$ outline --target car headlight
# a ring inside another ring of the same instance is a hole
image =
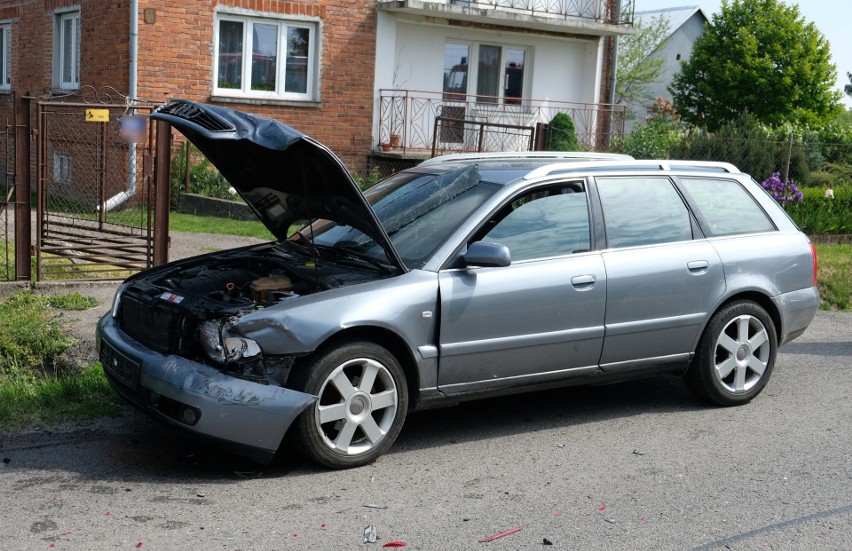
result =
[[[114,296],[111,312],[112,317],[115,318],[118,316],[118,311],[119,311],[121,295],[127,287],[129,283],[122,283],[117,289]]]
[[[236,333],[228,322],[214,321],[203,322],[199,327],[199,341],[206,355],[212,360],[221,364],[235,362],[245,358],[257,357],[261,352],[260,346],[254,341]]]

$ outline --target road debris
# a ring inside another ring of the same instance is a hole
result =
[[[480,543],[485,543],[493,541],[515,533],[519,532],[524,528],[520,527],[515,527],[494,535],[483,538],[477,541]]]
[[[400,541],[392,541],[382,545],[382,548],[400,548],[408,546],[404,542]]]
[[[606,523],[614,524],[617,522],[614,518],[606,518],[608,519],[604,519]]]
[[[383,504],[364,504],[363,507],[367,508],[378,509],[385,510],[383,509],[388,509],[388,506]]]
[[[542,545],[547,546],[551,546],[554,544],[549,539],[545,538],[543,538]]]
[[[364,544],[371,543],[375,543],[377,540],[376,530],[374,525],[370,524],[369,526],[364,529],[364,535],[363,542]]]

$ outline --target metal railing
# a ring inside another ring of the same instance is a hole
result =
[[[533,128],[540,123],[549,123],[559,112],[571,116],[575,126],[577,138],[583,147],[590,150],[607,149],[612,136],[623,136],[626,107],[622,105],[527,99],[513,99],[511,104],[501,98],[414,90],[380,90],[380,117],[378,146],[390,147],[402,153],[432,150],[434,141],[440,151],[502,151],[525,150],[529,148],[529,133],[519,133],[516,139],[503,139],[485,143],[484,150],[478,131],[469,131],[483,125]],[[459,121],[455,126],[449,123],[436,126],[436,119]]]
[[[565,18],[576,18],[592,20],[602,23],[621,25],[632,25],[634,16],[634,0],[623,0],[619,2],[615,0],[434,0],[434,3],[483,10],[497,10],[528,14],[532,16],[539,16]]]

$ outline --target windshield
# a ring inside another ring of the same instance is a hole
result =
[[[500,186],[482,182],[476,165],[439,175],[403,172],[385,179],[365,191],[365,195],[405,265],[410,269],[421,268],[435,251],[462,222],[468,219],[472,212],[497,190]],[[291,239],[297,240],[306,239],[312,235],[314,243],[318,248],[328,247],[385,262],[387,258],[382,248],[372,238],[355,228],[325,220],[318,220]]]

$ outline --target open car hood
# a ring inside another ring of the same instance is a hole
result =
[[[383,247],[390,262],[402,272],[406,271],[404,265],[366,199],[340,160],[325,146],[294,129],[274,120],[218,106],[200,104],[186,100],[172,99],[154,111],[150,118],[167,122],[180,131],[207,157],[253,210],[258,217],[278,240],[286,240],[291,225],[298,221],[307,221],[317,218],[329,220],[359,229]]]

